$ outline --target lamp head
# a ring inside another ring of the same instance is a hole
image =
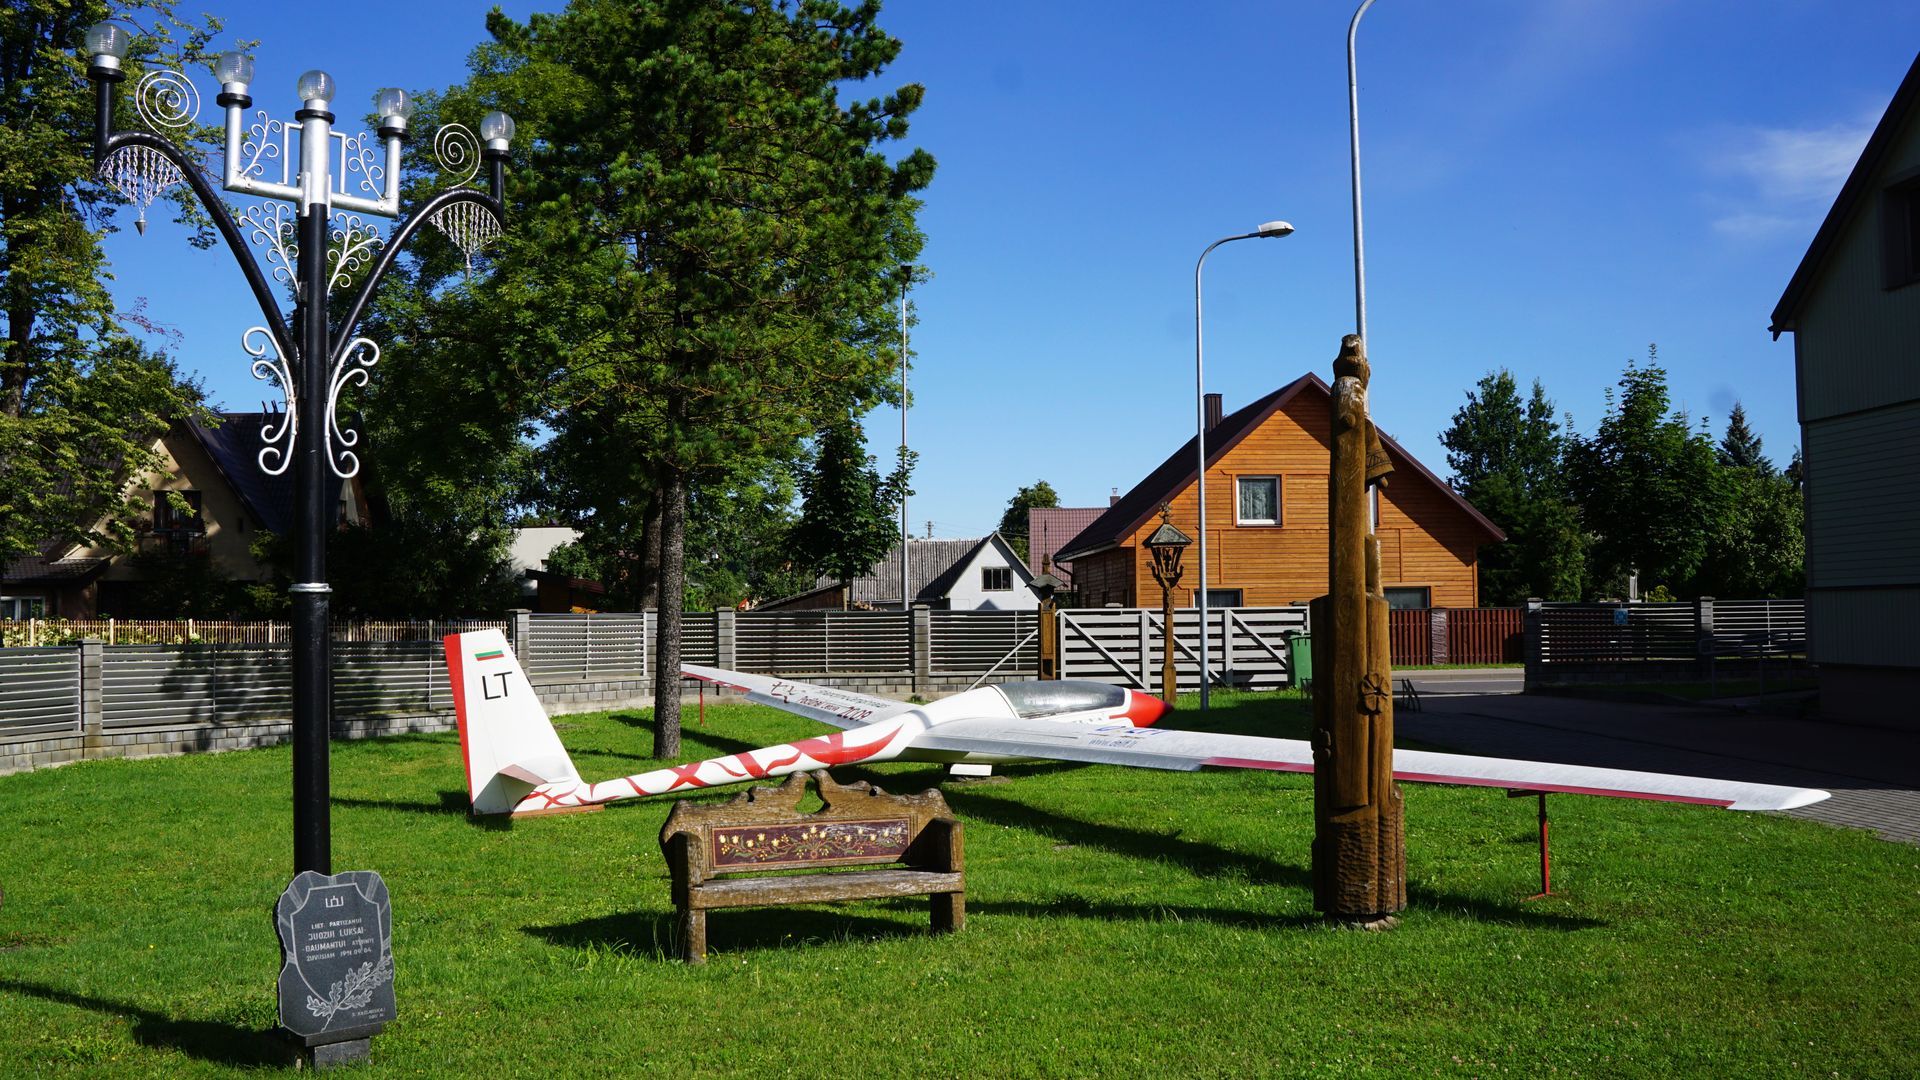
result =
[[[382,88],[376,95],[375,110],[379,118],[379,130],[382,135],[403,133],[406,129],[414,107],[409,95],[401,88]]]
[[[84,38],[84,47],[92,69],[104,71],[118,71],[129,49],[132,36],[124,26],[110,22],[102,22],[89,27]]]
[[[307,109],[319,112],[326,112],[335,93],[335,82],[328,73],[317,69],[304,72],[297,81],[296,93]]]
[[[501,110],[487,113],[480,123],[480,134],[486,150],[503,153],[507,152],[516,129],[514,120]]]
[[[1256,229],[1256,235],[1262,237],[1284,237],[1294,232],[1294,227],[1288,222],[1281,220],[1275,220],[1263,223]]]
[[[214,70],[216,79],[222,86],[223,92],[238,95],[246,95],[254,74],[254,62],[252,56],[237,50],[224,52],[217,58]]]

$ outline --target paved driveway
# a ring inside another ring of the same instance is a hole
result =
[[[1423,710],[1396,712],[1396,730],[1407,737],[1459,752],[1822,788],[1832,792],[1832,799],[1787,813],[1836,825],[1871,829],[1885,839],[1920,845],[1920,734],[1836,723],[1751,715],[1695,706],[1639,704],[1520,694],[1446,696],[1422,691]]]

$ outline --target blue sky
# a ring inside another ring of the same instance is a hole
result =
[[[1046,478],[1069,505],[1103,505],[1111,488],[1128,489],[1193,431],[1193,263],[1207,243],[1278,217],[1294,223],[1295,236],[1224,246],[1206,264],[1207,386],[1232,410],[1311,369],[1323,375],[1354,321],[1345,62],[1350,3],[973,3],[894,0],[881,20],[906,46],[875,92],[915,80],[929,90],[909,138],[941,163],[922,219],[933,280],[916,289],[910,442],[922,454],[910,511],[915,534],[974,536],[991,529],[1016,488]],[[1782,465],[1797,443],[1791,341],[1765,332],[1772,307],[1920,42],[1920,5],[1901,2],[1378,1],[1360,28],[1360,98],[1374,418],[1443,476],[1439,436],[1475,381],[1496,366],[1539,380],[1580,431],[1591,433],[1623,364],[1657,342],[1678,403],[1720,431],[1736,398]],[[387,85],[434,88],[463,78],[466,51],[483,36],[484,4],[343,2],[326,7],[339,24],[380,32],[304,34],[290,5],[214,4],[231,37],[258,38],[255,103],[290,118],[293,80],[309,66],[331,71],[345,103]],[[143,238],[126,229],[107,243],[122,305],[139,298],[184,336],[178,353],[220,403],[252,409],[263,396],[238,346],[252,303],[226,252],[193,253],[178,229],[158,221]],[[867,418],[871,442],[884,461],[899,438],[899,412],[882,408]],[[514,16],[558,4],[506,3]]]

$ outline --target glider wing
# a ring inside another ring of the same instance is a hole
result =
[[[777,708],[844,729],[859,727],[895,716],[915,708],[912,704],[835,688],[684,663],[682,670],[686,676],[744,692],[751,701]]]
[[[1310,745],[1304,741],[1124,725],[1074,725],[1022,719],[972,718],[944,722],[912,738],[912,749],[972,753],[1188,771],[1209,767],[1311,772],[1314,768]],[[1704,804],[1739,810],[1781,810],[1807,805],[1830,797],[1825,791],[1688,776],[1396,749],[1394,763],[1397,780],[1573,793]]]

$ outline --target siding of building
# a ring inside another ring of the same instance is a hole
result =
[[[1331,422],[1326,397],[1303,392],[1211,465],[1207,474],[1209,585],[1214,589],[1239,589],[1246,606],[1274,606],[1310,600],[1328,591],[1328,472]],[[1484,533],[1442,494],[1404,470],[1391,478],[1381,500],[1382,584],[1386,587],[1426,587],[1435,606],[1477,607],[1477,545],[1486,541]],[[1240,525],[1235,501],[1239,477],[1279,476],[1282,499],[1278,525]],[[1191,483],[1170,499],[1174,524],[1190,535],[1197,535],[1198,498]],[[1132,561],[1133,603],[1156,604],[1160,595],[1147,558]],[[1198,587],[1196,554],[1189,548],[1179,602],[1191,604]],[[1155,517],[1129,537],[1125,551],[1134,552],[1159,523]],[[1084,576],[1090,559],[1082,558],[1076,564]]]

